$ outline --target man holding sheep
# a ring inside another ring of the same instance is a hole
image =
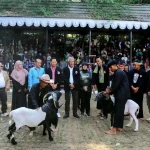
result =
[[[114,108],[114,116],[113,127],[111,130],[104,132],[107,134],[116,134],[116,131],[122,131],[123,128],[124,114],[125,105],[127,101],[130,97],[130,90],[129,85],[128,78],[124,71],[120,70],[117,66],[117,62],[114,60],[108,62],[108,66],[111,71],[114,72],[112,82],[111,87],[106,89],[106,93],[108,94],[110,93],[114,94],[115,99]]]
[[[47,92],[46,87],[50,82],[50,78],[48,74],[44,74],[40,77],[38,77],[40,81],[40,83],[37,83],[33,85],[29,93],[28,106],[28,108],[35,109],[37,109],[38,111],[39,107],[41,107],[43,104],[43,98],[44,96]]]

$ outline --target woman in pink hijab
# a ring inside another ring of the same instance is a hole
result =
[[[12,110],[16,109],[20,107],[27,107],[26,95],[27,87],[28,87],[27,85],[27,81],[28,71],[25,69],[23,69],[23,65],[22,61],[18,60],[18,62],[17,60],[14,66],[14,69],[11,74],[12,81],[13,85],[12,102],[12,108],[11,108]]]

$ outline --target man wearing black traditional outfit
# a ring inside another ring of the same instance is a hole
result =
[[[112,61],[108,62],[108,66],[112,72],[114,72],[113,76],[112,81],[111,87],[106,89],[106,93],[110,93],[114,94],[115,99],[114,108],[114,119],[113,126],[112,130],[107,131],[104,133],[109,134],[116,134],[116,131],[122,131],[123,126],[124,114],[125,105],[127,101],[130,97],[130,92],[128,78],[124,71],[121,70],[117,68],[117,62],[114,60],[110,60]]]
[[[50,82],[50,78],[48,74],[43,74],[40,78],[39,76],[40,83],[37,83],[33,85],[29,93],[28,104],[28,108],[33,109],[37,109],[38,111],[39,107],[43,106],[43,98],[45,95],[46,93],[47,95],[47,89],[46,87],[49,83],[50,85],[51,80]]]
[[[52,80],[51,82],[50,78],[48,74],[44,74],[40,77],[38,77],[40,81],[40,83],[35,83],[31,88],[30,93],[29,91],[28,104],[28,108],[32,109],[36,109],[37,111],[39,110],[42,105],[43,107],[43,98],[45,95],[46,93],[47,95],[47,88],[45,88],[49,85],[47,84],[51,84]],[[35,130],[35,127],[30,127],[30,130],[33,131]],[[33,135],[33,132],[32,133]]]
[[[134,67],[135,68],[131,71],[130,72],[130,80],[131,94],[131,98],[138,104],[140,108],[139,113],[137,117],[142,119],[143,117],[143,101],[144,85],[144,80],[145,74],[144,70],[141,69],[141,64],[139,60],[135,60],[133,65]]]

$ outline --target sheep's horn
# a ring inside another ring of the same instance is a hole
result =
[[[52,93],[48,93],[44,95],[43,99],[43,103],[44,103],[47,96],[48,95]]]

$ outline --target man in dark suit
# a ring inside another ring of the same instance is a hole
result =
[[[45,70],[46,74],[48,74],[50,78],[53,83],[49,85],[48,90],[49,91],[53,91],[57,90],[60,91],[60,86],[62,79],[62,69],[61,71],[60,67],[57,66],[57,62],[56,58],[52,57],[54,58],[51,58],[50,63],[50,67]],[[58,114],[57,112],[58,117],[61,117],[59,110],[58,109]]]
[[[64,82],[65,98],[66,102],[65,103],[65,114],[63,118],[65,119],[69,117],[70,105],[70,96],[72,92],[73,106],[73,116],[77,118],[79,118],[78,113],[77,115],[78,95],[80,84],[80,75],[79,68],[75,67],[74,64],[74,59],[73,57],[69,57],[68,60],[68,66],[63,69]]]
[[[57,66],[57,62],[56,58],[52,57],[54,58],[51,58],[50,63],[50,67],[45,70],[46,74],[47,74],[51,77],[49,78],[52,79],[54,83],[53,85],[52,83],[49,90],[52,91],[56,90],[60,90],[60,84],[62,80],[62,69],[61,71],[60,67]]]

